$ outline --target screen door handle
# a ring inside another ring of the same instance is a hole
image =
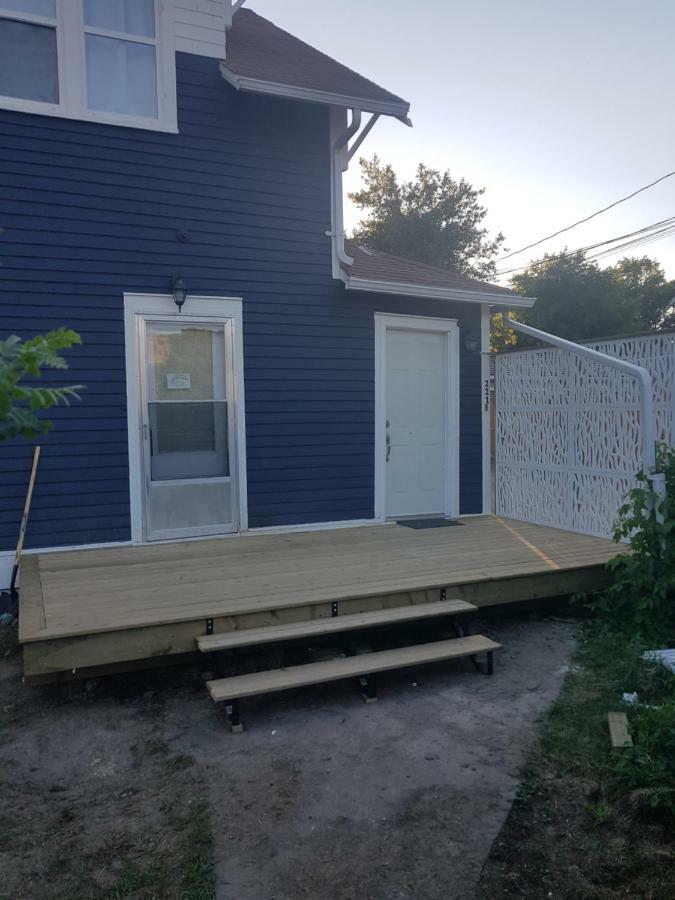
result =
[[[386,419],[386,462],[388,463],[390,458],[391,452],[391,439],[389,431],[390,421]]]

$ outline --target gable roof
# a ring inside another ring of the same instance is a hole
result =
[[[227,32],[226,61],[221,64],[221,73],[226,80],[238,89],[361,109],[363,111],[390,115],[406,120],[409,112],[409,103],[319,51],[245,7],[234,14],[232,28]]]
[[[534,300],[497,285],[403,258],[372,250],[353,241],[345,240],[345,251],[354,260],[351,266],[345,267],[347,289],[401,294],[411,296],[464,301],[485,302],[513,307],[531,307]]]

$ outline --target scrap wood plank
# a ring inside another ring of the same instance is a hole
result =
[[[627,715],[622,712],[608,712],[608,722],[611,742],[613,748],[625,748],[633,746],[633,742],[628,730],[628,724]]]

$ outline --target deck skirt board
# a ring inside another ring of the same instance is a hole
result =
[[[20,611],[20,641],[39,670],[40,644],[52,666],[81,667],[94,656],[85,646],[88,640],[101,658],[140,659],[129,654],[145,652],[155,655],[195,651],[195,639],[206,634],[206,620],[213,620],[222,632],[330,616],[333,602],[349,612],[367,612],[400,605],[438,601],[442,595],[482,606],[598,589],[606,582],[605,563],[619,552],[613,542],[508,520],[509,528],[490,516],[465,519],[462,528],[414,530],[394,525],[236,537],[168,544],[45,553],[24,557]],[[545,559],[555,562],[554,572]],[[120,647],[127,638],[132,646]]]

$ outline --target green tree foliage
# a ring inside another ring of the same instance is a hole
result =
[[[381,163],[375,155],[371,160],[360,159],[364,185],[361,190],[349,194],[350,199],[367,215],[353,234],[354,239],[374,249],[474,277],[486,277],[495,273],[494,259],[504,241],[503,234],[490,239],[487,229],[482,226],[487,211],[479,202],[484,189],[476,189],[464,179],[454,180],[449,171],[441,172],[419,164],[414,180],[401,183],[391,165]]]
[[[675,281],[667,281],[659,263],[647,257],[622,259],[613,266],[602,269],[594,262],[587,261],[582,253],[546,255],[542,262],[513,277],[511,286],[521,294],[538,298],[532,309],[518,311],[514,317],[527,324],[572,340],[583,340],[662,328],[675,327]],[[527,339],[517,336],[497,322],[492,346],[500,350],[528,343]]]
[[[80,386],[56,387],[44,387],[26,384],[25,378],[39,379],[42,369],[67,369],[67,363],[59,352],[82,342],[77,333],[64,327],[25,341],[16,336],[11,336],[0,343],[0,441],[19,436],[30,438],[47,431],[52,423],[37,416],[40,412],[60,404],[69,405],[70,400],[79,398]]]
[[[598,601],[598,608],[615,626],[653,641],[656,647],[675,639],[675,449],[662,445],[659,450],[657,470],[665,473],[666,490],[664,499],[658,497],[648,477],[643,473],[638,476],[638,485],[630,491],[625,502],[620,509],[614,531],[614,540],[625,541],[628,551],[615,557],[608,565],[613,574],[613,584]]]

